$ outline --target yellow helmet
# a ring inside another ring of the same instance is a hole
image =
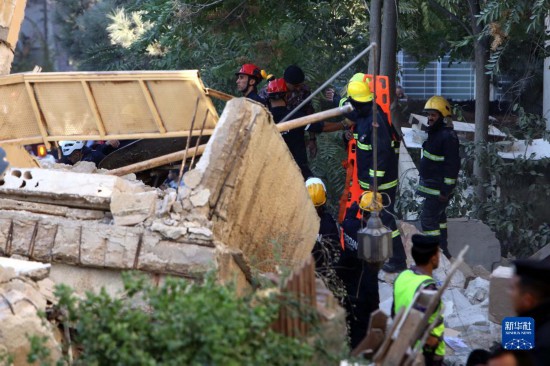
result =
[[[348,83],[347,90],[347,95],[355,101],[364,103],[369,102],[373,100],[373,94],[369,86],[368,80],[364,82],[362,81],[357,81],[353,80]]]
[[[359,206],[362,210],[365,210],[370,212],[375,210],[379,211],[383,209],[382,200],[382,195],[378,192],[377,191],[376,198],[376,202],[373,201],[374,196],[372,191],[366,191],[364,192],[363,192],[360,199]]]
[[[424,109],[424,111],[433,110],[435,110],[439,112],[442,116],[443,117],[447,117],[451,115],[451,106],[449,102],[444,98],[440,96],[432,96],[426,103]]]
[[[366,75],[363,73],[356,73],[350,78],[349,82],[356,81],[364,82],[365,80]]]
[[[306,180],[306,187],[313,203],[315,207],[319,207],[326,203],[326,188],[324,184],[321,179],[317,178],[310,178]]]

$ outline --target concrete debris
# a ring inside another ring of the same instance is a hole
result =
[[[445,365],[464,365],[469,354],[473,349],[480,348],[488,349],[495,343],[500,341],[500,319],[496,324],[490,315],[490,302],[494,302],[491,290],[491,301],[489,297],[489,288],[494,288],[493,279],[488,282],[488,271],[481,265],[471,268],[467,265],[462,267],[455,275],[456,279],[451,280],[451,285],[442,295],[443,313],[446,329],[445,333],[446,349]],[[393,300],[393,283],[397,275],[379,271],[379,277],[380,309],[390,316]],[[438,283],[442,282],[451,265],[448,259],[442,255],[440,265],[434,277]],[[509,287],[509,277],[507,270],[499,269],[490,276],[496,278],[499,286],[503,286],[503,291]],[[509,305],[508,295],[505,291],[497,301]],[[511,317],[515,313],[507,306],[507,310],[501,310],[501,313]],[[415,231],[414,226],[406,223],[409,233]],[[466,278],[469,279],[467,288],[464,288]],[[460,271],[466,270],[467,276]],[[407,238],[407,234],[401,236]],[[503,276],[502,271],[507,273]]]
[[[465,294],[471,304],[478,304],[485,301],[488,297],[489,293],[489,281],[482,278],[477,278],[469,282],[467,289],[465,290]]]
[[[49,274],[50,269],[51,265],[48,263],[32,262],[24,260],[9,258],[0,257],[0,267],[0,271],[5,272],[4,276],[5,275],[11,276],[12,271],[15,276],[26,276],[35,280],[40,280],[46,278]]]
[[[164,238],[169,239],[174,239],[174,240],[179,238],[187,233],[187,228],[178,226],[171,226],[163,224],[159,222],[154,222],[150,228],[153,231],[159,232]]]
[[[57,340],[61,338],[55,329],[48,322],[44,323],[43,319],[39,316],[39,312],[45,312],[47,302],[36,283],[21,277],[15,277],[11,281],[0,283],[0,319],[2,319],[2,326],[0,330],[0,350],[14,357],[13,365],[26,365],[27,355],[31,349],[28,334],[45,338],[45,346],[50,350],[51,363],[61,357],[61,347]],[[0,278],[6,278],[5,269],[0,268]],[[40,360],[46,363],[49,360]]]
[[[434,272],[433,276],[437,283],[442,283],[445,279],[448,272],[452,265],[452,264],[441,252],[439,266]],[[463,289],[465,286],[466,279],[463,273],[460,270],[455,273],[450,282],[449,288],[456,288]]]
[[[157,195],[156,191],[150,191],[137,193],[129,192],[114,192],[111,198],[110,209],[116,225],[125,226],[135,225],[140,223],[152,216],[155,211],[157,199]]]

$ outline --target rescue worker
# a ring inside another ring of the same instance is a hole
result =
[[[448,101],[440,96],[433,96],[426,103],[424,109],[428,118],[428,138],[423,144],[419,171],[420,181],[416,193],[425,198],[422,207],[420,218],[422,229],[425,235],[435,236],[439,239],[441,248],[445,256],[450,259],[452,255],[448,250],[447,233],[447,219],[445,211],[455,187],[460,167],[459,146],[458,138],[452,127],[451,112],[451,107]]]
[[[86,141],[59,141],[59,146],[61,150],[61,156],[60,162],[64,164],[73,165],[80,161],[89,161],[93,162],[97,165],[105,156],[104,154],[99,151],[90,149],[85,145]]]
[[[357,167],[357,182],[362,190],[371,190],[375,173],[377,177],[377,190],[383,194],[383,202],[385,209],[380,212],[380,216],[384,225],[392,230],[393,244],[393,256],[382,268],[385,272],[394,273],[406,269],[406,257],[400,234],[396,224],[394,206],[398,180],[398,157],[394,148],[394,131],[381,107],[378,105],[377,116],[377,171],[374,171],[373,160],[373,95],[371,87],[371,80],[365,77],[365,74],[358,73],[351,78],[347,86],[348,101],[356,109],[345,117],[354,123],[353,129],[357,147],[356,153]]]
[[[238,91],[242,93],[243,96],[260,103],[265,105],[266,101],[258,95],[257,89],[258,85],[262,79],[262,75],[261,71],[259,67],[253,64],[243,64],[239,71],[234,74],[238,77],[236,81]]]
[[[295,109],[306,99],[311,95],[310,89],[305,82],[305,75],[302,69],[296,65],[290,65],[285,70],[283,76],[287,86],[288,91],[287,100],[287,107],[291,112]],[[317,146],[316,137],[318,133],[322,132],[324,124],[323,122],[319,122],[305,127],[308,132],[307,150],[309,153],[311,158],[315,158],[317,151]],[[315,111],[310,100],[298,113],[301,116],[312,115]],[[297,114],[293,114],[292,118],[297,118]]]
[[[510,295],[513,307],[519,317],[530,317],[534,319],[535,327],[534,331],[535,341],[535,345],[534,349],[527,351],[530,355],[533,364],[536,366],[548,365],[550,357],[550,284],[548,280],[550,277],[550,263],[542,261],[530,260],[517,260],[514,262],[515,268],[515,273],[511,282]]]
[[[306,148],[305,143],[305,126],[291,130],[282,132],[282,136],[302,173],[304,180],[306,180],[313,175],[308,165]],[[268,107],[273,116],[274,122],[278,123],[290,112],[287,107],[286,99],[288,90],[284,78],[279,78],[268,83],[267,93],[268,97]],[[299,110],[294,116],[297,118],[302,116]]]
[[[305,183],[307,189],[310,197],[320,219],[320,225],[318,237],[312,251],[315,260],[316,268],[316,272],[325,277],[326,277],[330,269],[334,268],[335,261],[339,256],[341,250],[339,243],[339,230],[335,220],[326,209],[327,193],[326,187],[322,180],[315,177],[310,177]]]
[[[394,317],[401,309],[409,306],[417,292],[424,289],[433,290],[437,290],[435,281],[432,279],[433,271],[439,266],[440,258],[439,242],[436,237],[417,234],[412,236],[412,244],[411,253],[415,263],[415,266],[400,273],[395,280],[394,285],[394,296],[391,316]],[[434,313],[430,318],[430,323],[435,321],[438,323],[432,331],[424,346],[423,352],[426,365],[443,365],[443,360],[445,353],[445,344],[443,338],[444,328],[443,319],[440,313],[436,320]]]
[[[361,220],[357,217],[360,207],[366,209],[370,206],[370,200],[373,200],[365,195],[361,198],[361,206],[355,202],[350,206],[346,212],[345,218],[342,222],[343,236],[343,250],[336,265],[336,269],[338,276],[342,281],[346,291],[346,295],[343,302],[346,313],[350,346],[352,350],[359,345],[359,344],[366,335],[371,313],[379,308],[379,302],[378,267],[372,266],[365,261],[358,258],[357,247],[358,249],[357,237],[357,233],[361,226]],[[366,225],[365,221],[362,225]]]

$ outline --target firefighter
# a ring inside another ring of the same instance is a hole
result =
[[[426,103],[424,109],[428,118],[428,138],[423,144],[419,171],[420,181],[416,193],[425,198],[420,215],[421,226],[424,234],[437,237],[440,241],[440,245],[445,256],[450,259],[452,254],[448,251],[447,233],[446,208],[451,197],[456,183],[460,167],[459,146],[458,138],[453,128],[447,126],[452,125],[451,114],[451,107],[448,101],[440,96],[433,96]]]
[[[305,131],[306,127],[301,127],[288,131],[282,132],[282,136],[290,151],[293,156],[295,161],[300,169],[305,181],[313,175],[308,165],[306,148],[305,143]],[[286,82],[283,78],[279,78],[268,83],[267,91],[268,99],[268,107],[273,116],[274,122],[278,123],[290,112],[287,107],[286,99],[288,91]],[[295,115],[296,118],[301,117],[301,111],[298,111]]]
[[[309,87],[305,82],[305,75],[302,69],[296,65],[290,65],[285,70],[283,76],[287,86],[288,91],[287,98],[287,108],[291,111],[295,109],[306,99],[312,94]],[[317,143],[316,138],[318,133],[322,132],[324,124],[322,121],[305,127],[308,132],[307,149],[312,159],[316,157],[317,151]],[[298,113],[302,116],[310,115],[316,113],[310,100],[305,106],[304,105]],[[297,118],[297,114],[295,114],[291,117]]]
[[[531,350],[527,351],[532,361],[535,366],[544,365],[548,365],[550,358],[550,285],[548,281],[550,277],[550,263],[544,261],[528,260],[515,260],[515,273],[512,279],[510,294],[512,304],[518,316],[534,318],[535,327],[534,331],[535,341],[535,347]]]
[[[433,290],[437,290],[436,284],[432,277],[433,271],[438,268],[440,260],[439,240],[435,237],[416,234],[412,236],[412,244],[411,253],[416,265],[411,268],[400,273],[395,280],[394,285],[394,296],[392,310],[392,318],[402,309],[409,306],[417,292],[423,289]],[[426,341],[423,352],[426,365],[443,365],[443,360],[445,353],[445,344],[443,338],[444,328],[443,319],[440,314],[436,319],[435,314],[430,317],[430,324],[436,320],[437,324]]]
[[[327,194],[326,187],[322,180],[315,177],[306,180],[305,184],[311,199],[315,207],[320,220],[320,226],[317,240],[312,251],[315,260],[316,272],[327,278],[328,273],[334,266],[335,259],[338,258],[341,250],[339,243],[339,229],[334,219],[326,209]]]
[[[346,294],[343,300],[343,304],[346,311],[346,318],[348,329],[350,347],[352,350],[357,347],[366,335],[367,330],[371,313],[378,309],[380,301],[379,295],[378,274],[378,267],[372,266],[365,261],[358,258],[357,247],[357,233],[362,224],[361,220],[357,217],[360,207],[356,201],[347,209],[345,217],[341,224],[343,232],[343,249],[336,265],[336,272],[343,283],[345,288]],[[370,204],[370,202],[360,206],[367,208]],[[366,225],[365,221],[362,226]]]
[[[262,79],[262,75],[261,71],[259,67],[253,64],[243,64],[239,71],[234,74],[237,76],[236,84],[237,84],[238,91],[242,93],[244,97],[251,99],[265,105],[266,101],[258,95],[257,89],[258,85]]]
[[[383,194],[383,202],[385,209],[381,211],[380,216],[384,225],[392,230],[393,244],[393,256],[382,268],[385,272],[394,273],[406,269],[406,257],[400,234],[396,224],[394,208],[396,191],[398,183],[398,156],[395,150],[394,131],[381,107],[378,106],[377,120],[378,126],[377,131],[377,171],[374,170],[373,161],[373,96],[371,82],[364,74],[358,73],[353,76],[347,86],[348,100],[356,110],[345,116],[354,123],[353,131],[356,142],[357,180],[354,184],[358,184],[361,190],[371,190],[375,173],[377,177],[377,190]]]

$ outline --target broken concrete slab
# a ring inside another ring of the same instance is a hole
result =
[[[0,198],[6,198],[45,204],[60,204],[69,207],[103,209],[108,209],[110,200],[113,192],[142,192],[153,189],[147,188],[142,182],[130,181],[110,175],[89,174],[36,168],[32,169],[24,169],[12,168],[6,172],[3,182],[0,186]]]
[[[231,248],[240,249],[260,270],[271,271],[278,265],[275,253],[280,253],[280,261],[288,266],[297,265],[308,257],[317,237],[319,220],[305,187],[302,175],[274,123],[270,114],[261,106],[241,98],[235,98],[228,102],[213,134],[196,168],[200,173],[188,173],[202,179],[198,182],[189,182],[196,187],[182,198],[184,210],[192,206],[194,213],[201,213],[212,220],[212,231],[215,238]]]
[[[471,248],[465,253],[464,258],[465,262],[472,267],[477,265],[481,265],[491,272],[495,263],[499,263],[501,258],[501,250],[500,243],[489,227],[479,220],[463,218],[456,218],[447,220],[448,230],[448,244],[450,253],[456,256],[467,244]]]
[[[14,259],[12,258],[0,257],[0,267],[13,269],[14,273],[18,276],[26,276],[33,279],[38,280],[45,278],[49,275],[49,273],[51,266],[49,263],[44,263]]]
[[[158,197],[156,191],[138,192],[117,192],[112,193],[110,205],[110,210],[116,225],[127,226],[135,225],[141,223],[154,214]]]
[[[510,316],[515,316],[515,312],[512,306],[509,293],[508,292],[510,287],[511,279],[513,276],[514,271],[512,267],[499,266],[491,273],[489,291],[489,313],[488,317],[490,321],[501,325],[503,318]]]

